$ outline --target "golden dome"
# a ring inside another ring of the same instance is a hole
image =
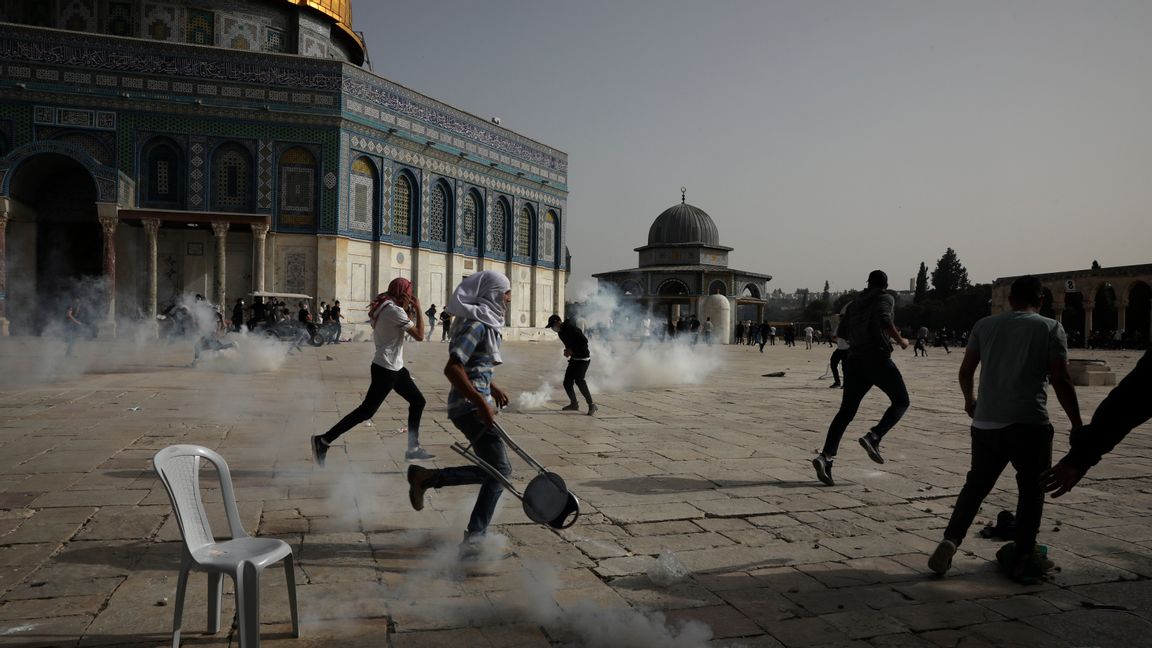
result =
[[[338,27],[350,36],[363,48],[363,40],[352,30],[352,17],[351,0],[286,0],[292,4],[308,7],[325,14],[334,19]]]

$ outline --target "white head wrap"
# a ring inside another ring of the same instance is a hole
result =
[[[477,321],[487,326],[488,336],[488,349],[497,364],[502,362],[499,347],[499,334],[504,324],[506,306],[504,300],[505,293],[510,290],[509,280],[502,273],[486,270],[468,276],[457,286],[444,309],[455,318],[452,329],[452,335],[469,320]]]

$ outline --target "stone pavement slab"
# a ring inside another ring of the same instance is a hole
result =
[[[197,443],[218,450],[230,463],[243,522],[251,533],[284,539],[294,548],[303,637],[291,639],[283,571],[272,567],[263,574],[262,644],[275,647],[348,646],[831,646],[859,648],[943,646],[1136,646],[1152,634],[1152,434],[1138,429],[1070,495],[1047,503],[1041,539],[1060,568],[1050,580],[1025,588],[1003,579],[993,568],[998,541],[966,539],[947,578],[930,576],[926,566],[968,468],[968,429],[955,379],[961,354],[895,355],[912,397],[910,412],[884,442],[885,465],[872,464],[854,442],[884,410],[885,398],[870,394],[848,432],[831,489],[818,484],[808,463],[835,411],[841,391],[827,389],[828,348],[697,347],[694,357],[663,346],[649,363],[658,373],[605,389],[607,359],[594,360],[589,376],[601,411],[595,417],[560,411],[562,394],[536,409],[504,411],[500,417],[509,433],[541,462],[562,475],[583,503],[581,520],[561,533],[528,522],[515,499],[505,495],[481,561],[460,563],[455,550],[475,495],[471,487],[431,491],[422,513],[408,506],[403,458],[406,406],[393,395],[371,421],[339,439],[322,470],[312,465],[306,440],[358,405],[368,382],[369,344],[357,343],[292,352],[271,369],[247,372],[236,358],[189,368],[189,344],[82,342],[77,359],[64,364],[51,340],[0,337],[0,646],[168,646],[181,537],[166,495],[151,471],[151,455],[171,443]],[[461,463],[448,446],[461,438],[446,417],[445,344],[409,344],[407,363],[428,402],[420,436],[440,467]],[[558,343],[509,343],[496,379],[513,397],[558,383],[564,367]],[[231,584],[225,584],[224,629],[204,636],[206,580],[193,574],[185,609],[184,635],[187,646],[235,646],[228,622],[234,608]],[[978,525],[1015,506],[1015,481],[1006,474],[981,509]],[[214,530],[226,530],[219,494],[207,471],[202,477]],[[1123,375],[1139,359],[1137,353],[1093,351]],[[672,554],[687,574],[666,583],[658,557]],[[1058,456],[1066,447],[1067,423],[1051,398]],[[1081,408],[1089,415],[1108,388],[1081,387]],[[691,360],[658,371],[675,353]],[[515,481],[531,474],[514,458]],[[714,366],[705,376],[685,367]]]

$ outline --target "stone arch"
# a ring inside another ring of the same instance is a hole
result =
[[[407,169],[399,169],[396,174],[393,184],[392,194],[391,231],[393,236],[406,239],[418,240],[419,230],[419,185],[413,173]]]
[[[620,287],[621,291],[625,296],[632,297],[638,297],[643,295],[644,291],[643,287],[639,281],[632,279],[621,281]]]
[[[536,250],[534,245],[536,222],[536,212],[530,204],[525,203],[521,207],[515,218],[514,236],[515,244],[512,252],[513,256],[529,259],[534,259]]]
[[[483,236],[485,206],[482,194],[474,187],[466,190],[461,206],[461,215],[460,230],[456,238],[460,246],[472,250],[480,250],[484,235]]]
[[[1147,282],[1140,280],[1134,280],[1128,287],[1126,296],[1125,321],[1125,327],[1127,341],[1136,346],[1147,346],[1152,339],[1149,332],[1152,327],[1152,286]]]
[[[57,152],[40,152],[20,158],[4,178],[5,193],[13,198],[6,231],[5,271],[8,277],[5,304],[13,334],[39,334],[58,324],[60,315],[73,295],[80,295],[82,311],[94,325],[102,319],[97,314],[107,307],[111,287],[105,279],[104,236],[99,220],[100,179],[80,159]]]
[[[545,213],[542,219],[540,228],[539,257],[543,260],[550,262],[550,264],[555,265],[558,259],[560,226],[556,210],[552,209],[548,209]]]
[[[662,281],[657,288],[657,294],[663,296],[685,296],[690,294],[689,288],[682,280],[674,278],[670,278]]]
[[[97,186],[97,202],[118,203],[119,174],[115,168],[103,165],[93,158],[83,149],[71,143],[52,140],[32,142],[16,148],[0,159],[0,195],[11,195],[11,181],[20,165],[41,154],[55,154],[69,158],[86,169]]]
[[[252,210],[254,191],[254,167],[252,155],[247,147],[236,141],[229,141],[221,144],[212,151],[209,182],[211,199],[210,203],[212,211],[233,212],[246,212]]]
[[[1043,295],[1041,307],[1039,313],[1043,316],[1055,319],[1054,298],[1052,290],[1045,285],[1043,288]]]
[[[715,294],[726,295],[728,294],[728,286],[724,281],[717,279],[710,282],[707,293],[709,295]]]
[[[170,137],[158,135],[148,139],[140,149],[141,168],[139,174],[140,180],[138,202],[142,207],[183,208],[185,201],[185,179],[187,174],[184,149],[180,144]]]
[[[1111,342],[1112,336],[1118,327],[1118,308],[1117,292],[1111,282],[1103,282],[1097,286],[1094,291],[1092,315],[1092,333],[1098,337],[1100,342],[1106,342],[1101,346],[1106,346]]]
[[[446,244],[453,240],[453,220],[452,215],[455,211],[453,205],[453,192],[449,183],[445,179],[441,178],[434,181],[429,188],[428,195],[429,206],[428,217],[429,230],[426,239],[430,242]]]
[[[759,286],[752,282],[748,282],[742,287],[741,294],[742,297],[750,297],[760,299],[761,297],[761,292]]]

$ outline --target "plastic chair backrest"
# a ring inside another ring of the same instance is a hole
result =
[[[229,470],[226,462],[219,454],[205,447],[181,444],[167,447],[158,452],[153,459],[154,469],[165,486],[177,518],[186,547],[192,553],[215,542],[200,490],[199,472],[202,458],[211,461],[215,467],[220,481],[221,495],[233,539],[247,536],[239,517]]]

